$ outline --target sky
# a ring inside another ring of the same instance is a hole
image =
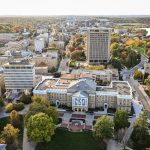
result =
[[[0,0],[0,15],[150,15],[150,0]]]

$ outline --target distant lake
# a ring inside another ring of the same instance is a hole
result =
[[[147,35],[150,35],[150,28],[143,28],[141,29],[146,29],[146,31],[148,31]]]

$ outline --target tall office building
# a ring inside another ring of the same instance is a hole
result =
[[[9,63],[3,65],[4,69],[4,77],[6,90],[31,90],[34,86],[35,70],[34,64],[29,63],[29,61],[27,60],[12,60],[14,61],[9,61]]]
[[[88,64],[93,65],[97,65],[103,63],[107,63],[109,61],[110,57],[110,40],[111,34],[110,36],[111,30],[112,29],[106,28],[92,28],[88,30],[87,35],[87,58]]]
[[[34,40],[35,52],[42,53],[43,48],[44,50],[45,45],[44,38],[37,38]]]

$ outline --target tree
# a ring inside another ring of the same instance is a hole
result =
[[[7,143],[11,143],[18,137],[19,129],[18,128],[14,128],[11,124],[7,124],[4,128],[4,130],[2,132],[2,136],[6,142]]]
[[[134,79],[142,79],[143,77],[143,75],[141,71],[137,70],[135,70],[134,73]]]
[[[102,140],[113,137],[114,129],[114,124],[112,120],[108,117],[107,116],[103,116],[99,118],[98,118],[95,125],[94,126],[94,136],[100,140],[100,141],[104,141]]]
[[[115,34],[114,34],[112,35],[111,36],[111,43],[115,42],[118,43],[119,43],[120,38],[119,35]]]
[[[116,57],[111,59],[111,63],[113,67],[118,69],[120,71],[122,67],[121,61],[117,58]]]
[[[46,114],[50,117],[52,118],[54,123],[57,123],[57,118],[58,120],[59,115],[56,109],[54,108],[56,107],[50,106],[50,105],[49,101],[46,99],[41,98],[36,96],[35,96],[32,98],[33,102],[30,106],[29,111],[27,113],[25,117],[25,122],[27,122],[28,118],[31,118],[29,117],[38,113],[42,112]]]
[[[0,144],[5,144],[5,140],[2,138],[0,138]]]
[[[54,120],[52,121],[56,124],[58,121],[59,114],[56,109],[55,107],[51,106],[49,108],[48,106],[47,112],[48,116],[49,116]]]
[[[83,61],[87,58],[86,57],[83,51],[79,50],[75,50],[75,51],[71,53],[71,59],[79,61]]]
[[[128,67],[133,67],[139,63],[141,59],[141,57],[140,59],[141,55],[132,50],[133,51],[130,51],[128,55],[127,62]]]
[[[112,43],[110,47],[111,49],[112,50],[116,50],[120,48],[118,47],[120,47],[118,43],[114,42],[115,43]]]
[[[53,66],[50,71],[53,73],[56,71],[56,68]]]
[[[16,110],[12,110],[10,114],[10,120],[13,125],[18,125],[20,121],[19,115],[17,111]]]
[[[1,107],[4,106],[4,101],[1,97],[0,99],[0,105]]]
[[[114,121],[115,128],[118,132],[119,129],[124,128],[128,126],[128,113],[126,111],[122,110],[118,110],[115,112]]]
[[[27,131],[27,135],[29,139],[37,142],[50,142],[51,140],[51,138],[54,134],[55,126],[51,117],[50,118],[47,114],[43,113],[39,113],[35,115],[32,115],[28,120],[26,125]]]
[[[61,72],[55,72],[54,74],[54,78],[59,78],[61,76]]]
[[[147,50],[147,54],[150,58],[150,49]],[[149,41],[149,43],[150,43],[150,42]]]
[[[146,147],[150,146],[149,144],[148,137],[149,133],[148,132],[148,125],[147,118],[147,114],[148,113],[145,112],[141,113],[139,117],[136,120],[133,127],[133,131],[131,137],[131,138],[133,141],[134,149],[140,150],[144,150]]]
[[[13,109],[14,108],[13,103],[8,103],[5,107],[5,111],[7,112],[11,112]]]
[[[150,75],[147,77],[147,80],[146,78],[144,82],[147,86],[150,93]]]
[[[24,103],[24,104],[28,104],[32,102],[31,97],[31,95],[27,95],[23,94],[20,101]]]

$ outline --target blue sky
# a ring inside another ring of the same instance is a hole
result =
[[[150,15],[150,0],[0,0],[1,5],[0,6],[0,15]]]

